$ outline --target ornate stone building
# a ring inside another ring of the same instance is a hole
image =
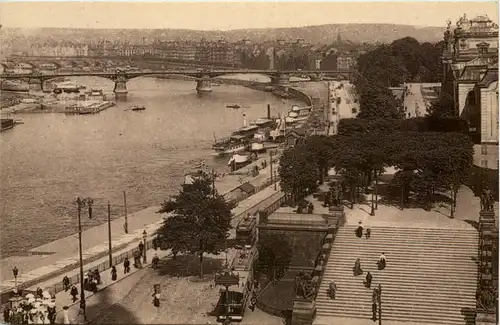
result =
[[[479,16],[469,20],[465,15],[457,21],[455,29],[450,26],[452,22],[448,21],[448,27],[444,35],[443,70],[444,81],[442,87],[444,92],[451,94],[454,100],[456,113],[468,121],[470,133],[476,144],[474,161],[476,165],[491,169],[498,169],[498,123],[499,119],[498,92],[498,25],[486,16]]]

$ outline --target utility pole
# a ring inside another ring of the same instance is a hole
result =
[[[271,183],[273,183],[273,170],[272,166],[273,162],[273,156],[272,149],[269,154],[270,156],[270,171],[271,179]],[[276,191],[276,185],[274,185],[275,189]]]
[[[127,192],[123,191],[124,199],[125,215],[125,219],[124,228],[125,234],[128,234],[128,221],[127,208],[126,193]]]
[[[85,297],[84,286],[83,263],[82,239],[81,213],[82,208],[88,207],[89,218],[91,218],[92,206],[93,200],[89,198],[82,200],[79,196],[76,201],[78,208],[78,222],[79,256],[80,290],[80,307],[82,310],[85,322],[87,320],[86,313],[86,306]]]
[[[113,266],[112,249],[112,240],[111,221],[111,208],[109,200],[108,203],[108,240],[109,258],[109,266],[110,268]]]

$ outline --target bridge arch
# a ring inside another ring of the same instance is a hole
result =
[[[215,79],[229,79],[241,81],[245,82],[271,82],[273,78],[273,76],[271,73],[267,74],[261,73],[250,74],[234,73],[230,73],[226,74],[221,74],[214,77],[212,78]],[[235,77],[240,77],[242,76],[246,76],[249,78],[237,78]]]

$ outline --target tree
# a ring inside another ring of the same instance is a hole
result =
[[[171,213],[171,215],[158,230],[157,234],[162,244],[162,248],[169,249],[176,253],[185,252],[198,255],[200,263],[200,277],[203,277],[203,253],[217,254],[222,251],[227,241],[229,235],[228,231],[232,228],[231,221],[233,204],[229,203],[211,187],[212,179],[206,175],[205,176],[194,180],[193,184],[183,184],[180,193],[169,200],[164,202],[159,212],[162,213]]]
[[[456,116],[454,105],[453,97],[449,94],[445,92],[442,92],[438,100],[433,101],[427,111],[429,116],[441,118],[446,117]]]
[[[363,92],[359,94],[359,98],[360,110],[357,116],[359,118],[396,118],[401,117],[396,99],[388,89],[374,86],[365,89]]]
[[[332,142],[330,137],[319,135],[313,135],[307,139],[305,144],[307,149],[312,155],[318,169],[319,178],[320,184],[322,184],[325,176],[327,175],[328,169],[332,162],[333,157],[332,156],[333,152],[332,147]]]
[[[292,252],[291,242],[287,236],[283,235],[277,235],[269,233],[265,233],[264,235],[260,236],[257,247],[258,247],[258,261],[257,266],[259,271],[265,274],[269,280],[273,281],[280,280],[285,274],[291,262]]]
[[[295,147],[285,150],[280,160],[279,169],[279,173],[281,180],[281,186],[283,191],[289,195],[290,195],[294,203],[314,190],[318,186],[319,175],[317,163],[312,155],[303,144]]]

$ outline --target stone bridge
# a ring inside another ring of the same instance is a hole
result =
[[[307,76],[312,80],[322,80],[323,77],[331,77],[341,80],[348,80],[352,72],[348,71],[334,70],[325,71],[283,70],[260,70],[238,69],[197,69],[195,70],[171,70],[120,72],[71,72],[65,73],[57,72],[53,74],[32,73],[28,74],[0,74],[0,80],[9,79],[24,79],[29,81],[30,89],[35,90],[42,90],[44,82],[51,79],[64,77],[83,76],[93,76],[105,78],[112,80],[115,84],[114,91],[116,97],[125,97],[128,93],[126,84],[128,80],[139,77],[146,76],[173,75],[190,76],[196,83],[196,89],[200,94],[212,92],[211,79],[217,77],[228,75],[243,74],[257,74],[269,76],[273,85],[285,86],[290,83],[290,76]]]

